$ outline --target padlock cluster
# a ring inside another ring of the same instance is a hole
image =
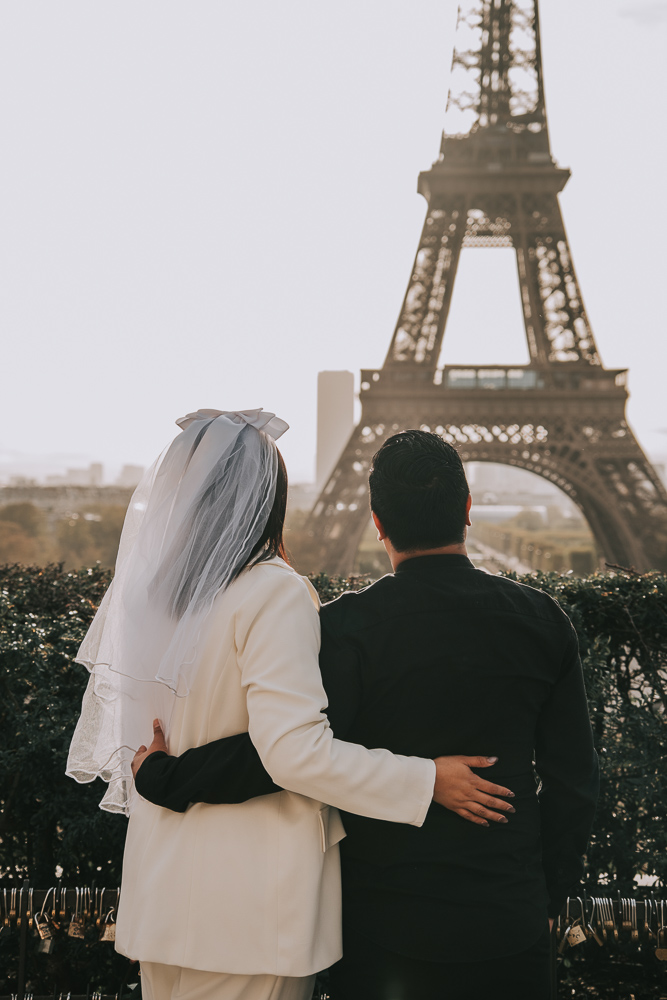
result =
[[[592,940],[600,947],[617,945],[621,942],[634,944],[653,949],[657,958],[662,961],[667,961],[667,902],[652,897],[639,900],[632,898],[623,898],[619,896],[615,899],[604,897],[585,897],[568,898],[564,912],[558,917],[555,930],[558,954],[563,955],[567,949]]]
[[[122,990],[117,994],[104,994],[99,991],[95,990],[91,992],[89,990],[85,996],[77,997],[68,991],[54,992],[52,997],[47,998],[38,996],[29,991],[23,993],[22,1000],[122,1000]],[[19,1000],[17,993],[11,993],[8,1000]]]
[[[89,943],[100,941],[113,943],[115,939],[116,919],[120,889],[54,886],[46,890],[38,890],[25,886],[21,888],[3,889],[0,895],[0,905],[2,909],[0,925],[3,932],[14,928],[20,932],[24,922],[27,932],[38,939],[36,952],[48,955],[52,952],[58,939],[66,937],[84,940]]]

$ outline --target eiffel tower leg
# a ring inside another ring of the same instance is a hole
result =
[[[552,363],[584,363],[598,367],[601,363],[575,271],[559,204],[555,194],[524,195],[520,201],[515,222],[515,240],[527,338],[532,362],[537,364]]]
[[[315,505],[306,524],[306,531],[314,543],[309,547],[314,570],[325,572],[331,575],[349,576],[353,570],[356,553],[363,534],[368,524],[370,516],[368,493],[368,478],[372,457],[381,445],[385,436],[385,425],[370,426],[362,420],[354,430],[336,466]]]
[[[518,467],[537,472],[561,487],[580,508],[606,561],[612,564],[627,566],[645,572],[655,569],[667,570],[667,519],[661,519],[660,506],[667,514],[667,505],[639,504],[635,488],[638,484],[647,501],[652,490],[651,501],[657,499],[659,484],[655,483],[652,471],[638,448],[634,462],[626,463],[609,456],[594,460],[586,470],[579,468],[578,454],[574,451],[572,464],[562,454],[555,462],[547,455],[536,462],[515,463]],[[637,480],[627,474],[630,466],[637,471]],[[619,504],[619,494],[624,490],[624,498]]]
[[[612,561],[625,565],[633,565],[637,570],[645,572],[655,568],[667,573],[667,492],[633,437],[623,456],[611,455],[599,458],[596,463],[596,470],[609,501],[601,511],[602,519],[610,522],[621,521],[613,526],[616,535],[624,535],[629,558],[617,558]]]
[[[465,205],[460,197],[439,199],[429,206],[413,268],[384,367],[399,364],[417,365],[433,371],[437,364],[445,325],[449,311],[466,223]]]
[[[615,388],[617,399],[574,399],[566,391],[562,396],[552,393],[550,399],[533,400],[509,392],[502,401],[492,397],[465,400],[451,393],[437,406],[423,405],[418,422],[434,426],[438,413],[446,412],[448,420],[434,429],[458,449],[464,461],[497,462],[536,473],[560,488],[580,507],[607,562],[636,567],[637,571],[667,570],[667,492],[648,461],[624,418],[624,389]]]
[[[571,407],[567,417],[565,401],[560,413],[551,420],[549,442],[541,461],[551,467],[556,476],[563,476],[575,486],[575,498],[608,562],[634,567],[643,572],[655,569],[667,570],[667,493],[625,420],[623,403],[618,404],[615,415],[608,402],[595,405],[590,400],[579,406]]]

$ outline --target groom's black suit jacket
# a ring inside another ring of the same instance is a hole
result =
[[[481,774],[514,790],[516,811],[507,824],[475,825],[433,803],[422,828],[344,814],[347,837],[341,844],[345,926],[393,951],[429,961],[468,961],[517,953],[533,945],[578,880],[594,813],[599,781],[575,632],[557,603],[538,590],[475,569],[465,555],[420,556],[401,563],[396,572],[360,592],[346,594],[322,608],[321,670],[329,702],[327,711],[335,736],[373,748],[382,746],[400,754],[434,757],[448,754],[497,755],[499,762]],[[146,760],[138,774],[138,792],[159,805],[183,811],[190,802],[237,802],[276,790],[246,733],[185,752],[179,759],[157,753]],[[535,769],[543,783],[537,795]]]

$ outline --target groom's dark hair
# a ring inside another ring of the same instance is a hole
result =
[[[371,509],[377,515],[393,546],[399,552],[436,548],[463,542],[465,537],[466,509],[469,489],[462,461],[456,450],[436,434],[419,430],[406,430],[388,438],[373,458],[369,479]]]

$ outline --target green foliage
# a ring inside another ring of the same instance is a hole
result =
[[[65,885],[119,885],[126,824],[123,817],[101,812],[97,806],[103,792],[102,782],[80,786],[64,775],[65,761],[87,677],[85,669],[72,660],[111,578],[109,572],[98,567],[69,573],[60,566],[28,567],[9,565],[0,568],[0,877],[18,876],[18,883],[29,874],[33,886],[49,887],[61,873]],[[36,955],[32,937],[29,974],[30,990],[50,994],[56,984],[59,990],[85,993],[88,985],[118,984],[129,971],[128,964],[107,945],[59,939],[53,955]],[[0,937],[0,994],[16,991],[17,931]]]
[[[103,879],[114,885],[120,877],[120,862],[125,828],[124,819],[99,812],[100,784],[79,786],[63,774],[68,748],[88,674],[72,660],[109,582],[109,572],[98,568],[66,573],[61,567],[29,568],[13,565],[0,568],[0,780],[2,811],[0,815],[0,871],[32,876],[33,884],[52,885],[58,865],[67,883],[74,884]]]
[[[650,876],[667,885],[667,777],[667,575],[656,573],[643,575],[623,572],[594,575],[585,579],[542,573],[521,580],[554,596],[570,617],[578,635],[594,736],[601,763],[601,794],[587,860],[587,878],[591,883],[610,882],[610,890],[631,891],[635,876]]]
[[[340,596],[344,592],[352,590],[360,590],[374,582],[370,578],[361,576],[352,576],[348,578],[336,577],[338,576],[330,577],[324,573],[310,574],[308,578],[318,592],[320,599],[322,603],[328,603]]]

